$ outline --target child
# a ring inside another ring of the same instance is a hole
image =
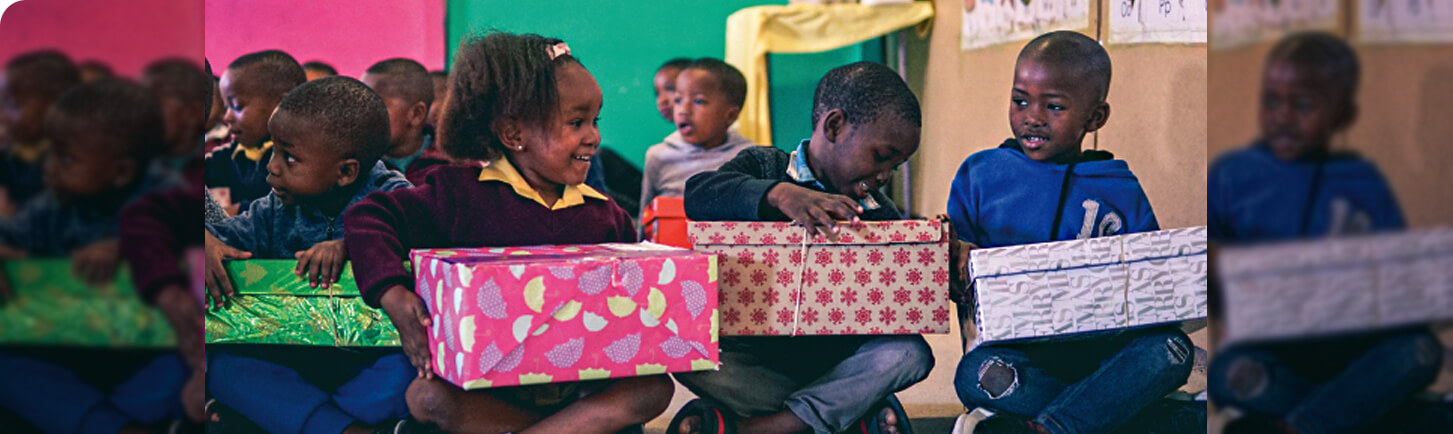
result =
[[[1347,235],[1402,229],[1404,222],[1393,193],[1378,169],[1370,162],[1350,152],[1331,150],[1331,136],[1346,130],[1357,116],[1355,97],[1359,76],[1358,60],[1350,45],[1334,36],[1315,32],[1290,35],[1270,50],[1264,72],[1260,111],[1261,137],[1249,147],[1221,155],[1210,168],[1208,180],[1209,230],[1212,242],[1234,244]],[[1215,356],[1208,373],[1208,393],[1222,408],[1235,408],[1247,415],[1226,425],[1226,432],[1278,432],[1447,431],[1447,427],[1399,428],[1396,423],[1410,418],[1393,410],[1410,408],[1409,399],[1430,386],[1439,371],[1442,347],[1425,325],[1407,328],[1322,339],[1230,346]]]
[[[812,118],[815,132],[791,154],[772,147],[749,147],[718,169],[696,175],[686,182],[685,209],[689,218],[701,221],[793,221],[817,232],[837,234],[837,220],[896,220],[901,218],[892,201],[878,190],[889,181],[893,170],[918,150],[922,115],[916,98],[897,73],[879,63],[859,62],[830,70],[817,85]],[[859,428],[861,420],[876,419],[877,429],[897,433],[907,421],[888,397],[926,378],[934,363],[931,350],[920,335],[897,336],[722,337],[720,371],[677,374],[676,379],[704,399],[688,404],[670,425],[671,432],[716,432],[720,426],[729,432],[798,432],[835,433]],[[688,70],[678,82],[688,85]]]
[[[392,168],[404,172],[411,182],[421,183],[423,169],[439,164],[447,164],[448,160],[433,146],[434,138],[433,126],[426,123],[429,108],[433,102],[434,89],[426,69],[416,61],[403,58],[396,58],[374,63],[360,79],[384,99],[389,111],[391,134],[391,147],[382,160]]]
[[[322,61],[314,60],[305,63],[301,65],[305,73],[306,80],[310,81],[326,77],[335,76],[338,74],[335,68],[329,64]]]
[[[430,78],[433,84],[434,98],[429,108],[428,123],[431,126],[437,126],[439,117],[442,110],[442,106],[447,95],[447,89],[449,76],[447,72],[440,70],[430,71]]]
[[[345,228],[359,288],[369,306],[383,307],[399,332],[401,343],[419,373],[407,392],[412,417],[450,432],[616,432],[649,420],[665,410],[674,389],[665,375],[468,391],[434,377],[425,329],[433,323],[423,301],[413,290],[414,276],[403,267],[411,248],[480,247],[619,242],[635,242],[635,232],[628,215],[601,193],[582,184],[600,142],[597,123],[603,95],[595,80],[560,40],[531,35],[492,33],[465,41],[457,51],[451,84],[451,103],[446,105],[439,131],[442,146],[450,156],[489,162],[484,166],[443,165],[430,172],[425,184],[410,189],[372,195],[347,215]]]
[[[0,94],[0,122],[9,133],[12,142],[4,145],[4,154],[0,156],[0,182],[4,187],[3,192],[7,200],[0,208],[6,208],[0,215],[8,216],[31,199],[44,191],[42,158],[49,147],[44,134],[45,117],[50,107],[63,92],[81,82],[79,72],[69,58],[60,52],[47,50],[18,55],[7,63],[3,90]]]
[[[653,78],[653,87],[658,111],[666,121],[675,123],[673,103],[678,75],[692,62],[689,58],[679,57],[668,60],[657,69]]]
[[[78,273],[91,285],[105,284],[115,274],[119,258],[117,216],[123,206],[150,192],[176,187],[176,178],[146,170],[163,145],[163,119],[157,100],[143,87],[113,79],[74,86],[57,99],[45,119],[44,132],[51,144],[45,167],[48,189],[24,206],[15,217],[0,220],[0,244],[7,250],[20,250],[34,257],[70,256]],[[0,372],[22,373],[0,383],[0,407],[8,408],[45,432],[144,432],[148,426],[182,418],[182,402],[178,395],[187,377],[184,361],[175,353],[154,358],[109,392],[99,391],[65,367],[7,353],[0,356]]]
[[[744,136],[728,128],[736,121],[746,97],[746,84],[744,76],[732,66],[717,59],[703,58],[689,63],[678,75],[674,93],[674,120],[678,130],[666,138],[664,142],[650,147],[646,153],[641,202],[642,214],[656,196],[682,197],[687,179],[696,174],[715,169],[733,158],[741,150],[757,146]]]
[[[206,187],[229,187],[232,204],[229,208],[229,215],[236,215],[238,211],[247,209],[250,201],[266,196],[270,190],[266,168],[271,157],[273,144],[268,135],[268,118],[285,93],[307,80],[303,70],[291,56],[281,51],[267,50],[241,56],[230,65],[221,77],[219,87],[228,109],[222,121],[228,125],[230,143],[215,150],[206,156]]]
[[[162,107],[166,130],[166,148],[156,163],[168,170],[179,172],[186,171],[189,183],[193,178],[200,179],[203,175],[202,149],[208,113],[215,85],[208,74],[193,61],[181,58],[159,60],[147,66],[141,75],[140,82],[156,95]]]
[[[267,168],[273,192],[254,202],[241,215],[206,227],[207,277],[213,298],[220,301],[234,294],[221,259],[298,259],[296,273],[315,287],[335,284],[348,258],[343,243],[342,214],[370,193],[410,187],[400,173],[385,168],[379,159],[388,147],[387,110],[382,100],[359,81],[344,77],[327,77],[302,84],[282,98],[267,125],[276,144]],[[403,394],[412,373],[402,352],[391,351],[380,356],[363,353],[358,361],[340,362],[333,370],[348,372],[353,378],[330,393],[318,388],[287,364],[216,351],[208,359],[208,390],[220,402],[270,432],[368,432],[370,426],[381,424],[393,429],[407,415]]]
[[[1157,230],[1158,224],[1146,196],[1125,162],[1102,150],[1082,151],[1082,138],[1104,126],[1111,110],[1105,100],[1110,83],[1111,59],[1097,41],[1076,32],[1061,31],[1041,35],[1030,42],[1017,57],[1009,110],[1010,127],[1015,135],[997,148],[978,152],[965,159],[953,182],[947,211],[960,239],[980,248],[1096,237]],[[992,344],[975,347],[959,362],[954,387],[967,408],[985,407],[1002,415],[979,424],[979,429],[992,432],[1110,432],[1186,381],[1193,362],[1193,348],[1188,337],[1174,325],[1118,332],[1066,342]],[[960,312],[970,311],[970,297],[960,296]],[[1199,424],[1204,427],[1204,411]]]

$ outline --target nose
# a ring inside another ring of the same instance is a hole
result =
[[[230,125],[236,123],[237,113],[233,109],[229,107],[225,111],[222,121],[226,124]]]
[[[280,177],[283,164],[282,158],[278,152],[274,152],[268,162],[266,168],[270,177]]]
[[[1027,126],[1044,126],[1044,114],[1042,108],[1034,106],[1031,106],[1025,110],[1025,115],[1022,122]]]

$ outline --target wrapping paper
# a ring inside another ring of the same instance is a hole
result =
[[[0,307],[0,344],[81,346],[88,347],[145,348],[175,346],[174,333],[162,313],[141,301],[134,290],[129,273],[123,263],[112,285],[94,289],[73,276],[71,261],[63,259],[3,261],[15,297]]]
[[[1317,336],[1431,322],[1453,318],[1453,227],[1409,232],[1223,249],[1218,255],[1217,263],[1226,312],[1223,343]]]
[[[1061,338],[1084,333],[1158,324],[1182,322],[1193,327],[1202,324],[1206,314],[1206,231],[1204,226],[1090,239],[972,250],[970,264],[976,299],[976,322],[979,343],[1028,339]]]
[[[841,335],[938,334],[949,333],[949,239],[947,226],[937,221],[906,221],[845,223],[836,242],[821,236],[808,240],[805,229],[783,222],[690,222],[689,232],[696,250],[722,256],[721,276],[722,334],[737,336],[764,335]]]
[[[684,203],[682,198],[665,197],[656,197],[644,211],[641,220],[645,239],[655,243],[688,249],[692,248],[687,232],[687,225],[688,221],[684,209]]]
[[[339,281],[328,288],[311,288],[305,280],[293,273],[297,261],[289,260],[249,260],[225,262],[225,266],[238,293],[225,309],[208,311],[206,319],[206,343],[229,343],[368,347],[375,346],[399,346],[397,333],[383,311],[369,307],[363,301],[354,281],[351,265],[345,267]]]
[[[429,336],[438,375],[466,389],[577,381],[715,369],[718,361],[716,256],[651,244],[605,244],[600,245],[418,250],[411,253],[419,293],[428,306],[434,321]]]

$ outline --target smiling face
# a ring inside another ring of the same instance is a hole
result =
[[[267,137],[268,120],[282,95],[270,95],[259,90],[265,88],[259,81],[265,78],[255,76],[257,72],[244,68],[230,68],[220,77],[219,87],[227,109],[223,119],[229,130],[229,141],[247,147],[259,147]]]
[[[723,89],[720,80],[707,70],[701,69],[687,69],[678,75],[675,95],[674,116],[678,130],[683,140],[689,143],[708,148],[714,147],[725,143],[730,125],[736,120],[741,108],[732,103]]]
[[[894,114],[884,113],[872,121],[853,124],[846,123],[842,110],[835,109],[825,114],[809,148],[809,156],[815,174],[824,179],[829,188],[843,194],[860,199],[868,197],[871,191],[876,190],[889,183],[893,172],[918,149],[920,138],[920,128]]]
[[[602,91],[592,75],[584,67],[570,62],[557,68],[555,74],[559,97],[557,110],[545,125],[522,129],[523,141],[516,145],[525,147],[524,151],[509,149],[513,156],[513,161],[524,176],[538,189],[540,180],[555,185],[578,185],[584,183],[591,159],[597,150],[601,141],[598,123],[603,101]]]
[[[1303,68],[1281,61],[1272,61],[1268,65],[1264,76],[1259,117],[1262,136],[1277,157],[1284,160],[1293,160],[1315,152],[1327,151],[1332,135],[1348,126],[1355,110],[1350,101],[1350,97],[1341,93],[1331,81]]]
[[[1056,68],[1031,56],[1022,56],[1016,64],[1009,116],[1011,128],[1025,155],[1036,161],[1045,161],[1068,155],[1079,154],[1084,134],[1100,129],[1109,114],[1109,105],[1100,100],[1087,80],[1073,76],[1068,68]]]

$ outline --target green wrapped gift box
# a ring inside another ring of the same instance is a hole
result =
[[[308,282],[294,273],[297,260],[245,260],[224,263],[238,294],[229,301],[227,308],[208,310],[206,320],[206,339],[208,344],[275,344],[354,347],[399,346],[397,333],[383,311],[366,305],[359,294],[350,265],[345,267],[339,281],[328,288],[311,288]]]
[[[114,282],[100,288],[92,287],[73,276],[71,261],[66,259],[34,259],[3,261],[15,297],[0,308],[0,344],[15,345],[56,345],[122,348],[174,347],[174,334],[162,313],[141,301],[136,294],[125,266],[120,266]]]

